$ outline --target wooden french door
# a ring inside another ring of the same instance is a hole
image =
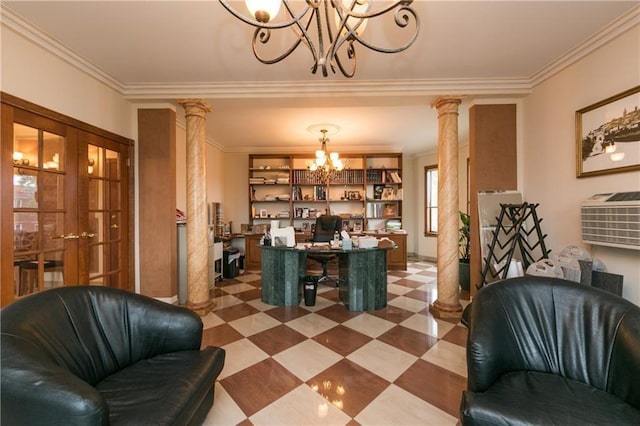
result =
[[[86,132],[80,132],[79,137],[80,157],[81,167],[78,203],[78,222],[81,229],[80,238],[86,239],[86,246],[82,247],[79,259],[79,278],[81,283],[121,288],[128,288],[128,217],[128,149],[123,145]]]
[[[100,133],[108,133],[9,96],[3,93],[2,114],[2,163],[1,182],[2,196],[0,233],[1,297],[3,306],[18,298],[55,287],[87,284],[130,289],[129,276],[129,141],[123,138],[109,138]]]

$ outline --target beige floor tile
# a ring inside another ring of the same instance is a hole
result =
[[[289,393],[250,417],[250,421],[255,425],[280,425],[284,426],[317,425],[346,425],[352,419],[321,396],[312,390],[304,383]]]
[[[338,323],[320,315],[311,313],[313,314],[306,315],[288,322],[287,325],[302,334],[308,337],[313,337],[331,328],[335,327]]]
[[[421,357],[423,359],[455,373],[463,377],[467,378],[466,355],[466,351],[464,347],[442,340],[440,340]]]
[[[359,414],[354,419],[362,425],[378,425],[382,426],[395,425],[430,425],[439,426],[456,425],[457,419],[406,391],[392,384],[386,389]]]
[[[361,333],[371,337],[377,337],[396,325],[392,322],[367,313],[360,315],[343,323],[344,326],[351,328]]]
[[[221,380],[239,371],[265,359],[269,356],[253,343],[246,339],[242,339],[224,346],[226,353],[224,367],[218,379]]]
[[[273,356],[273,358],[303,381],[308,380],[337,362],[342,358],[342,356],[322,345],[312,340],[307,340],[292,347]]]
[[[347,356],[346,358],[355,363],[373,372],[379,376],[392,382],[398,377],[418,359],[418,357],[391,346],[383,342],[377,340],[373,340]]]
[[[203,426],[226,425],[235,425],[243,421],[246,417],[246,416],[218,381],[215,385],[214,402],[214,406],[209,412],[203,423]]]
[[[280,322],[263,312],[261,312],[251,315],[229,322],[229,325],[245,336],[250,336],[276,326],[280,325]]]

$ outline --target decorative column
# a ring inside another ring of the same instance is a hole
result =
[[[200,99],[182,99],[177,101],[185,108],[186,127],[187,157],[186,165],[187,173],[187,287],[188,293],[186,307],[192,310],[201,316],[208,314],[215,307],[209,295],[208,242],[208,220],[206,199],[205,134],[206,113],[212,110],[210,106]]]
[[[437,251],[437,263],[438,273],[437,284],[438,296],[436,301],[429,308],[430,312],[437,318],[460,318],[462,311],[462,307],[460,303],[458,253],[459,208],[458,185],[458,107],[461,102],[461,97],[437,97],[432,103],[432,107],[438,110],[438,224]]]

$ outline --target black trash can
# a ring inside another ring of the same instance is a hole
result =
[[[305,276],[303,280],[303,284],[304,300],[306,306],[313,306],[315,305],[317,289],[318,281],[318,277],[314,276]]]
[[[239,253],[239,249],[231,248],[229,249],[224,249],[223,252],[223,278],[235,278],[239,272],[237,272],[238,266],[238,259],[233,259],[230,263],[228,258]]]

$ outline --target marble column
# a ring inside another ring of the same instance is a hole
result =
[[[208,222],[206,193],[206,169],[205,164],[206,150],[205,133],[206,113],[212,110],[210,106],[200,99],[182,99],[177,101],[185,108],[186,127],[187,206],[187,289],[188,293],[186,307],[203,317],[213,309],[214,304],[209,295],[208,242]]]
[[[442,96],[435,99],[432,103],[432,107],[437,109],[438,113],[438,217],[437,258],[438,275],[437,282],[438,297],[429,309],[436,318],[452,318],[461,317],[462,307],[460,303],[458,252],[459,211],[458,182],[458,108],[461,102],[461,97]]]

